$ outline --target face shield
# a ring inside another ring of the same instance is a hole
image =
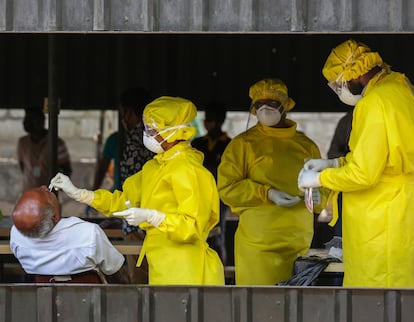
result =
[[[341,73],[334,82],[328,82],[328,86],[335,92],[340,100],[345,104],[349,106],[355,106],[362,97],[362,95],[360,94],[352,94],[348,87],[347,81],[343,80],[344,81],[340,81],[341,77],[342,78],[343,73]]]
[[[183,124],[170,127],[160,130],[149,125],[144,122],[143,141],[144,145],[151,151],[155,153],[159,153],[166,152],[162,146],[163,142],[170,142],[171,137],[177,136],[177,134],[180,130],[191,127],[187,124]],[[160,141],[156,140],[158,135],[163,139]]]
[[[265,106],[267,106],[278,110],[283,107],[281,102],[274,100],[260,100],[258,101],[257,101],[253,104],[252,104],[251,108],[257,111],[262,107]]]
[[[149,125],[146,123],[144,123],[144,134],[148,136],[155,136],[159,135],[166,141],[171,137],[177,133],[179,129],[183,129],[191,126],[188,124],[183,124],[165,128],[160,130],[153,126]],[[161,134],[164,134],[167,133],[165,137]]]

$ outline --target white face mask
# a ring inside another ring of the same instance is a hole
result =
[[[348,105],[351,106],[355,106],[357,103],[362,97],[363,96],[359,94],[357,95],[352,94],[345,83],[343,83],[341,88],[340,89],[337,94],[339,98],[343,103]]]
[[[165,152],[160,142],[157,141],[154,136],[152,136],[148,135],[144,130],[143,137],[143,143],[146,148],[152,152],[156,154]]]
[[[256,111],[256,115],[260,123],[267,126],[273,126],[279,123],[281,119],[282,115],[280,111],[279,110],[274,108],[267,105],[263,105],[258,109]]]

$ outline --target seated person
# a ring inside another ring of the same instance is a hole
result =
[[[58,282],[71,283],[103,283],[105,279],[113,283],[120,282],[120,276],[119,271],[124,262],[124,257],[111,243],[102,229],[96,224],[84,221],[77,217],[61,218],[60,207],[57,197],[45,186],[25,191],[18,200],[12,213],[13,225],[10,236],[10,246],[13,253],[20,263],[27,274],[33,274],[34,281],[40,283]]]

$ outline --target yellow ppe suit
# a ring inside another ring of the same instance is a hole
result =
[[[414,287],[414,141],[414,98],[411,85],[405,75],[385,69],[368,83],[362,97],[355,107],[349,144],[350,152],[344,157],[340,159],[341,167],[322,170],[319,180],[323,186],[336,191],[342,191],[343,253],[345,275],[343,285],[350,287]]]
[[[149,284],[164,285],[168,284],[215,285],[224,285],[224,270],[220,259],[216,252],[209,247],[206,241],[210,230],[219,222],[219,198],[214,178],[209,171],[202,166],[203,154],[192,148],[188,140],[179,143],[164,153],[158,154],[144,165],[141,171],[130,177],[124,183],[122,192],[117,190],[112,193],[106,190],[96,190],[94,200],[91,206],[108,216],[117,211],[126,209],[125,203],[128,199],[133,207],[155,209],[165,214],[166,218],[157,228],[145,222],[139,226],[146,231],[146,235],[141,256],[145,253],[147,257],[149,268]]]
[[[304,254],[309,249],[313,235],[313,215],[309,213],[302,201],[292,207],[280,207],[268,199],[268,189],[273,188],[283,191],[293,196],[304,194],[297,188],[297,177],[305,159],[321,157],[317,145],[304,135],[296,131],[296,123],[287,119],[288,128],[275,128],[263,126],[260,122],[246,132],[239,135],[232,140],[224,151],[218,170],[218,185],[220,196],[223,202],[231,207],[232,211],[239,215],[239,222],[235,237],[235,261],[236,285],[272,285],[288,279],[292,276],[294,262],[300,254]]]

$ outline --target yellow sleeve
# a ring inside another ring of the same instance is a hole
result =
[[[115,190],[114,189],[114,193],[104,189],[99,189],[94,191],[94,199],[91,206],[96,209],[102,213],[106,216],[111,217],[113,212],[125,210],[126,208],[126,201],[129,200],[130,202],[130,207],[139,207],[141,202],[141,183],[141,172],[139,172],[126,179],[123,185],[123,191]]]
[[[243,141],[233,139],[226,148],[222,156],[218,169],[218,188],[220,197],[223,202],[231,207],[233,212],[238,213],[240,209],[244,209],[246,206],[251,207],[261,205],[264,203],[271,203],[268,199],[267,194],[271,186],[254,181],[248,177],[248,164],[251,163],[249,153]]]
[[[351,150],[346,157],[340,160],[341,167],[325,169],[321,172],[320,181],[323,186],[336,191],[349,192],[368,188],[376,184],[384,171],[388,154],[388,142],[382,102],[374,96],[374,97],[367,98],[359,103],[354,112],[354,125],[349,142]]]

